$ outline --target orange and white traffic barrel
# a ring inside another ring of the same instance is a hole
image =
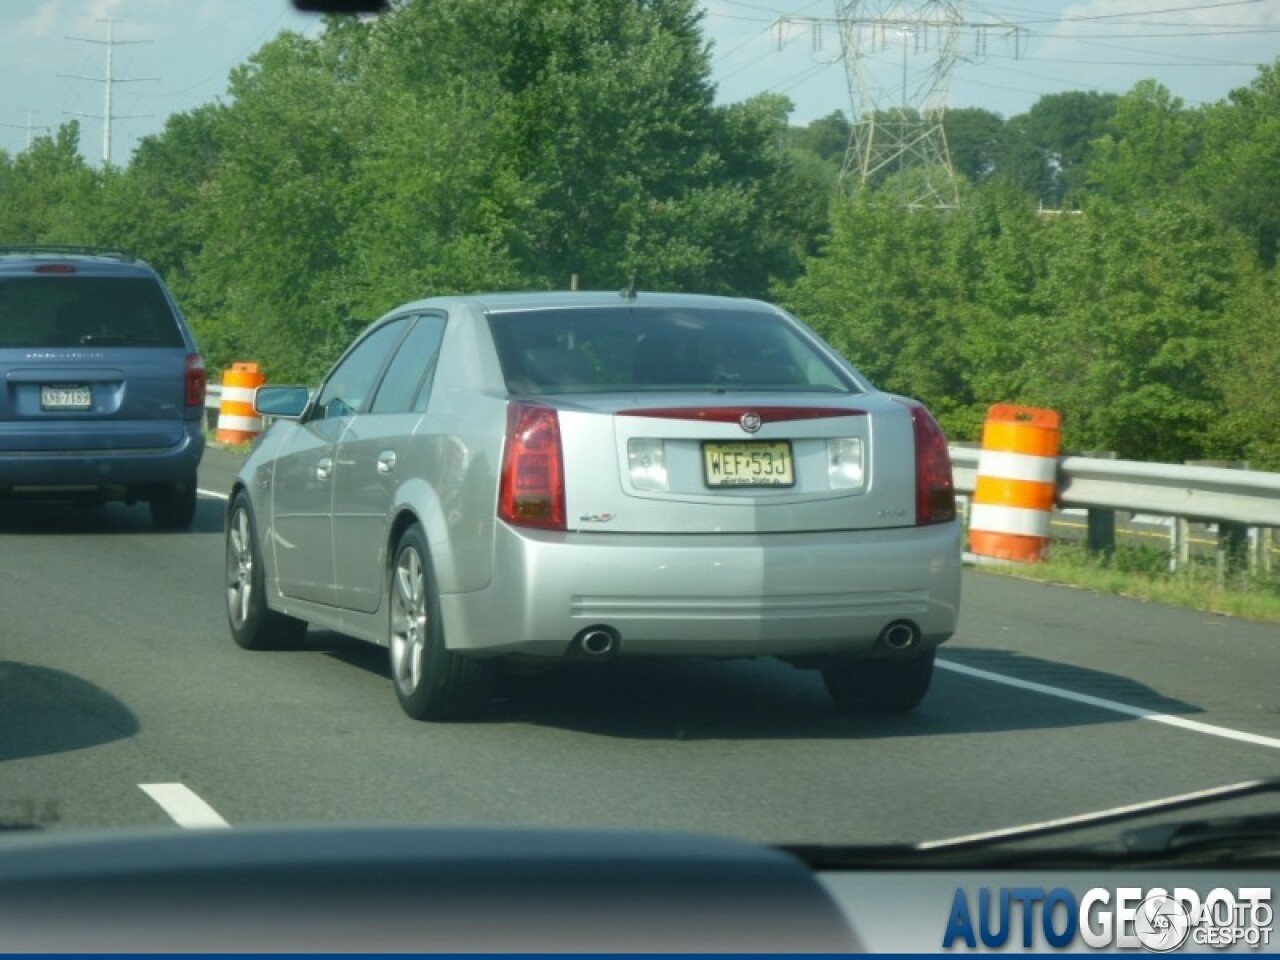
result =
[[[1059,414],[1052,410],[997,404],[990,407],[984,426],[976,482],[969,517],[969,547],[973,554],[1021,562],[1039,562],[1049,545],[1051,517],[1055,499],[1060,428]]]
[[[266,381],[256,363],[237,362],[223,372],[216,437],[218,443],[235,444],[253,440],[262,432],[263,421],[255,412],[253,406],[254,392]]]

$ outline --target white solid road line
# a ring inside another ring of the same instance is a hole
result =
[[[991,682],[1062,699],[1129,716],[1162,724],[1197,733],[1280,750],[1280,739],[1260,735],[1195,721],[1176,716],[1043,684],[1024,680],[960,664],[953,661],[938,659],[935,664],[942,669]]]
[[[140,788],[180,826],[189,829],[212,828],[226,828],[230,826],[212,807],[185,785],[180,783],[158,783],[156,784],[139,784]]]
[[[229,499],[229,495],[225,493],[205,489],[201,488],[197,488],[197,493],[204,496],[222,500],[225,501]]]

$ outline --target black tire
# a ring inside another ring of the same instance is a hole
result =
[[[229,626],[234,640],[241,648],[252,650],[285,649],[301,644],[307,629],[307,622],[270,610],[266,603],[265,578],[260,556],[252,509],[245,493],[241,490],[233,498],[228,514],[226,538],[226,565],[225,594]]]
[[[851,714],[885,714],[910,712],[920,703],[928,692],[934,668],[935,652],[931,649],[925,653],[908,659],[878,660],[874,659],[842,661],[823,668],[822,673],[827,690],[838,710]]]
[[[399,703],[408,716],[419,721],[446,721],[470,718],[478,715],[493,694],[495,674],[492,662],[462,656],[446,648],[438,594],[431,566],[425,536],[420,526],[414,523],[398,540],[392,559],[389,587],[388,644],[392,679]]]
[[[162,529],[171,530],[187,529],[193,521],[197,504],[197,494],[195,477],[167,485],[153,493],[149,500],[149,506],[153,522]]]

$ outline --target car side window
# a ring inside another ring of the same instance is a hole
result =
[[[390,322],[374,331],[355,347],[329,376],[316,401],[312,419],[333,419],[361,412],[370,396],[389,355],[402,336],[410,320],[405,317]]]
[[[438,314],[426,314],[418,318],[415,325],[405,338],[391,362],[374,399],[370,412],[374,414],[390,413],[421,412],[425,410],[430,381],[433,377],[436,359],[445,328],[445,318]]]

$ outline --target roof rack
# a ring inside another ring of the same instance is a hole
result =
[[[50,244],[21,244],[17,245],[0,245],[0,255],[31,254],[58,254],[92,256],[132,262],[137,259],[134,255],[118,248],[82,245]]]

